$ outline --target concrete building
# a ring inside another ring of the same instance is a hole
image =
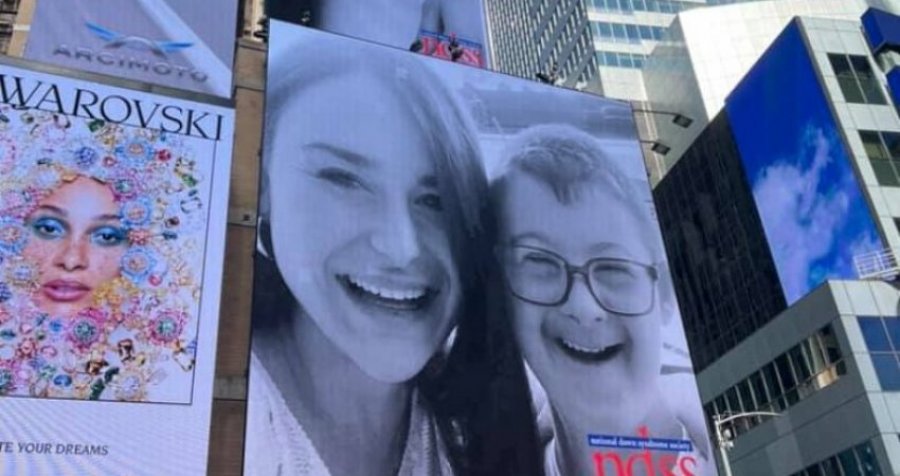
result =
[[[790,21],[756,61],[735,79],[732,92],[720,95],[718,110],[654,191],[690,347],[697,369],[700,392],[710,424],[730,440],[728,454],[735,475],[900,475],[900,166],[900,118],[887,79],[898,71],[891,59],[900,47],[900,28],[883,29],[900,18],[870,9],[865,33],[859,21],[804,16]],[[754,24],[753,10],[767,8],[765,4],[719,8],[735,20],[722,23],[725,29]],[[775,412],[777,417],[753,415],[717,425],[715,418],[749,412]],[[742,52],[740,45],[722,52]]]

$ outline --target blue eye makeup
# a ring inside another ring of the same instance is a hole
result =
[[[127,241],[127,232],[122,228],[111,226],[103,226],[98,228],[97,228],[91,232],[91,242],[100,246],[108,247],[117,246]]]
[[[51,217],[41,217],[31,221],[31,228],[35,235],[42,239],[53,240],[61,238],[67,234],[68,228],[65,222],[59,219]]]

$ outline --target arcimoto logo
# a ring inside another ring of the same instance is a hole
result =
[[[192,42],[155,41],[142,37],[133,35],[129,36],[107,29],[99,25],[90,22],[86,22],[86,27],[99,38],[106,42],[105,48],[116,49],[124,46],[128,48],[140,51],[148,51],[161,58],[167,58],[167,53],[181,50],[193,46]]]
[[[53,55],[66,57],[112,67],[154,74],[159,76],[188,77],[199,83],[207,82],[208,74],[189,66],[175,64],[169,60],[169,54],[192,47],[194,43],[175,41],[158,41],[139,36],[120,33],[87,21],[84,26],[94,35],[105,43],[103,50],[95,50],[91,48],[61,44],[54,49]],[[150,53],[155,59],[142,58],[141,54]]]

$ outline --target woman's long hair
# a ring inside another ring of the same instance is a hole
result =
[[[439,430],[448,448],[455,473],[469,475],[530,475],[542,472],[534,422],[522,360],[512,338],[503,291],[493,265],[494,221],[488,199],[488,189],[473,121],[426,62],[437,60],[413,57],[408,53],[332,37],[326,41],[302,41],[290,49],[290,57],[270,58],[266,118],[267,129],[261,177],[259,242],[262,246],[257,257],[253,317],[255,333],[279,324],[279,320],[291,318],[284,305],[294,301],[276,266],[270,241],[268,183],[274,126],[281,117],[289,97],[321,81],[327,81],[339,76],[366,73],[391,91],[417,121],[430,147],[439,184],[455,260],[459,272],[463,295],[450,353],[439,352],[414,380],[437,419]]]

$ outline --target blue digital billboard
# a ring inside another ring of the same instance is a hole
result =
[[[826,280],[857,277],[852,260],[855,255],[882,248],[881,239],[857,181],[849,158],[803,39],[799,23],[795,20],[782,33],[726,100],[726,111],[733,130],[742,162],[788,304],[792,303]]]

